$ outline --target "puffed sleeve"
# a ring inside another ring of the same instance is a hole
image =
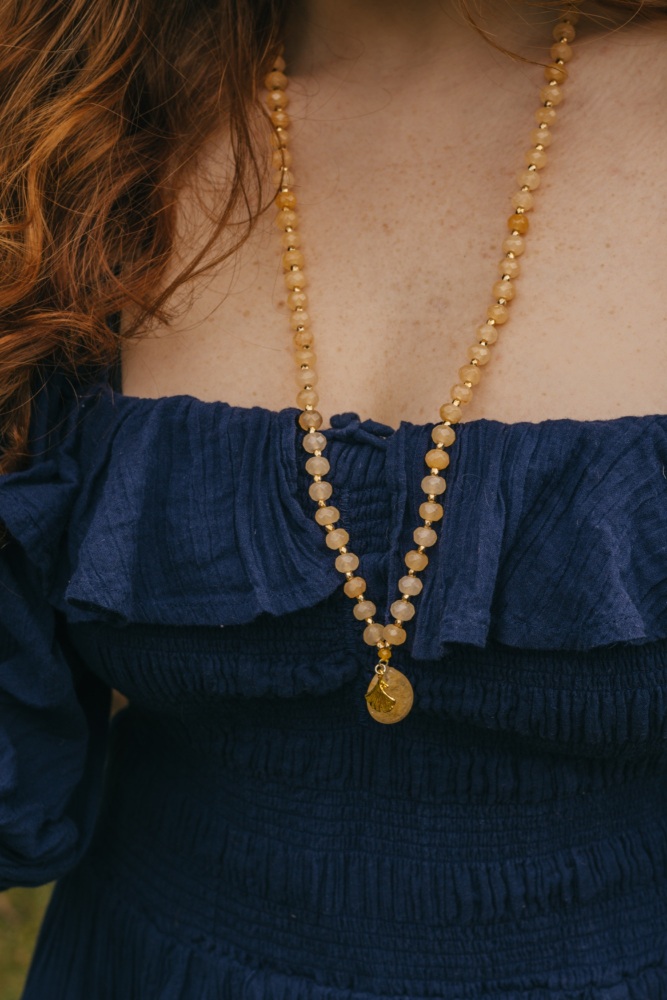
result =
[[[0,548],[0,890],[16,885],[38,885],[55,879],[74,866],[85,851],[92,834],[100,800],[111,692],[90,672],[68,640],[64,614],[49,603],[46,583],[56,570],[46,555],[52,552],[55,563],[59,536],[66,531],[67,514],[76,484],[73,477],[63,484],[61,461],[50,452],[48,460],[34,461],[29,470],[0,477],[0,520],[10,531],[7,542]],[[47,417],[43,409],[36,418],[36,426]],[[71,468],[72,453],[65,456]]]

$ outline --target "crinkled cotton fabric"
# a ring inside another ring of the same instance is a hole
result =
[[[654,1000],[667,996],[667,415],[507,424],[481,418],[462,423],[450,453],[444,516],[405,643],[394,656],[415,687],[415,708],[401,724],[380,726],[369,716],[363,697],[374,666],[313,513],[295,409],[242,408],[185,395],[154,399],[123,396],[105,380],[78,383],[55,372],[36,396],[27,468],[0,477],[0,514],[10,538],[0,553],[0,887],[57,881],[34,956],[23,1000]],[[335,500],[381,618],[388,619],[422,499],[420,484],[432,425],[389,427],[348,413],[335,416],[326,438]],[[130,704],[108,721],[112,687],[127,695]]]

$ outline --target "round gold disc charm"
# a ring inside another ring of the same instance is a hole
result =
[[[381,664],[384,669],[382,673],[376,673],[369,685],[365,697],[368,711],[375,720],[381,723],[388,724],[400,721],[407,716],[413,705],[414,695],[412,686],[408,678],[400,671],[392,667]]]

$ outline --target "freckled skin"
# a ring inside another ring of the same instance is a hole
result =
[[[319,376],[320,407],[326,422],[332,413],[353,410],[396,427],[402,418],[419,423],[435,420],[489,306],[507,218],[543,83],[541,67],[512,62],[469,31],[446,56],[384,79],[331,71],[291,76],[292,151]],[[516,421],[568,417],[590,419],[667,412],[667,325],[667,248],[659,221],[667,218],[666,140],[659,113],[667,80],[667,32],[662,24],[577,40],[547,166],[542,173],[511,313],[465,417]],[[124,392],[149,397],[180,393],[278,409],[295,405],[296,386],[280,265],[281,244],[268,212],[233,263],[198,281],[191,303],[171,327],[124,349]],[[212,144],[206,169],[222,159],[220,138]],[[183,209],[191,225],[197,208],[184,192]],[[550,42],[546,29],[543,59]]]

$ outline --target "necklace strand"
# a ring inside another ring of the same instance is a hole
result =
[[[340,524],[340,511],[330,503],[334,488],[326,478],[331,466],[324,453],[327,443],[318,407],[316,364],[300,236],[289,145],[288,83],[282,54],[275,58],[265,81],[272,134],[274,177],[278,192],[274,200],[278,210],[276,223],[282,234],[282,259],[298,377],[299,426],[306,432],[302,444],[309,456],[305,468],[313,480],[308,495],[317,505],[314,518],[324,529],[326,546],[337,553],[335,567],[345,578],[344,593],[354,601],[353,615],[364,624],[363,641],[378,651],[378,660],[365,697],[369,712],[378,722],[393,723],[405,718],[413,704],[413,690],[408,678],[390,665],[392,648],[406,642],[405,624],[416,615],[413,600],[424,588],[418,576],[430,562],[426,551],[438,541],[434,526],[443,520],[444,472],[451,462],[447,449],[457,440],[454,426],[460,422],[463,409],[471,400],[498,339],[498,330],[509,320],[509,306],[515,295],[514,281],[520,274],[519,258],[523,255],[531,210],[552,139],[551,127],[557,119],[557,107],[563,99],[562,85],[566,79],[579,12],[568,6],[563,10],[560,21],[553,29],[552,62],[544,69],[545,82],[540,91],[541,105],[535,115],[537,126],[531,133],[531,146],[524,156],[524,166],[517,176],[519,190],[511,197],[512,211],[507,223],[509,234],[502,243],[503,257],[499,263],[499,279],[493,284],[493,303],[488,307],[485,321],[477,329],[477,341],[468,348],[468,361],[458,371],[459,380],[451,387],[451,399],[439,408],[441,423],[432,428],[432,445],[424,457],[426,473],[420,485],[425,497],[418,511],[424,523],[413,531],[414,548],[405,554],[406,574],[398,580],[399,597],[389,607],[394,620],[384,625],[374,619],[378,608],[367,596],[365,578],[356,574],[361,560],[348,546],[349,534]]]

